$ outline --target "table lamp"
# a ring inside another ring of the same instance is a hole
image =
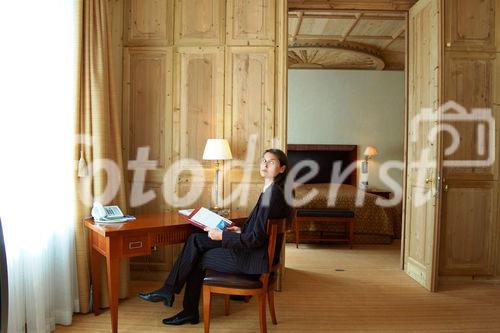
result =
[[[362,181],[361,184],[362,189],[368,189],[368,160],[372,158],[374,156],[378,154],[378,149],[373,146],[367,146],[364,152],[364,160],[361,165],[361,170],[362,174],[366,174],[366,180]]]
[[[203,156],[203,160],[211,160],[215,161],[215,177],[214,184],[215,200],[215,204],[212,210],[218,210],[221,208],[218,206],[219,196],[219,179],[220,165],[219,161],[229,160],[233,159],[228,141],[225,139],[208,139],[204,151]]]

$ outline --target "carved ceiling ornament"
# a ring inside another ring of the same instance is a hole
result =
[[[315,42],[297,43],[290,44],[288,51],[288,67],[298,69],[298,68],[307,69],[315,68],[322,69],[362,69],[383,70],[386,65],[380,53],[376,48],[357,43],[349,42]]]
[[[403,70],[405,65],[405,42],[406,16],[402,11],[381,11],[317,10],[301,10],[289,11],[288,28],[288,59],[289,68],[365,69],[380,70]]]

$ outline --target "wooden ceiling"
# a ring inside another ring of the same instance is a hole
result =
[[[288,0],[288,7],[289,11],[302,10],[313,10],[317,9],[326,10],[359,10],[396,11],[394,10],[403,11],[407,11],[418,0]]]
[[[405,44],[406,12],[415,1],[411,0],[382,0],[360,1],[336,0],[288,0],[289,12],[288,28],[289,40],[289,68],[347,69],[404,70],[405,56]]]

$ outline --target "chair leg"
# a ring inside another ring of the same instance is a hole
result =
[[[211,296],[210,287],[208,286],[203,286],[203,308],[204,328],[204,333],[209,333],[210,320],[211,304]]]
[[[267,294],[268,298],[269,308],[272,321],[273,325],[277,325],[277,321],[275,312],[274,301],[274,294],[273,287],[270,287]]]
[[[224,295],[225,311],[225,315],[228,316],[230,312],[230,295]]]
[[[267,333],[266,318],[266,293],[262,293],[258,295],[259,307],[259,311],[260,329],[260,333]]]

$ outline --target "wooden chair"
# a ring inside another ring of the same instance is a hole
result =
[[[204,332],[208,333],[210,324],[211,300],[212,294],[225,294],[225,315],[229,315],[229,296],[234,295],[249,296],[254,295],[258,295],[260,328],[261,333],[267,333],[266,318],[266,295],[268,301],[272,322],[275,326],[277,323],[274,304],[274,290],[277,278],[277,271],[281,265],[279,261],[281,246],[284,239],[285,227],[286,219],[269,219],[267,224],[268,242],[268,255],[269,261],[268,268],[268,272],[258,276],[253,275],[221,273],[213,271],[208,271],[204,280],[203,289],[203,304]]]

